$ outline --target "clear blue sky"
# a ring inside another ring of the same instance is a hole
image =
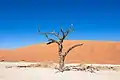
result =
[[[13,48],[35,44],[46,41],[46,39],[44,36],[37,34],[37,29],[39,24],[41,28],[41,31],[52,31],[50,30],[54,29],[57,31],[62,26],[65,30],[70,24],[74,24],[75,30],[74,32],[69,35],[67,39],[80,40],[101,40],[116,41],[120,41],[120,1],[118,0],[0,0],[0,48]]]

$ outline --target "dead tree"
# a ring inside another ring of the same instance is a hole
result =
[[[48,40],[48,42],[46,44],[48,45],[52,43],[56,43],[58,45],[58,49],[59,61],[59,71],[62,72],[64,71],[64,64],[65,58],[67,55],[73,48],[83,45],[84,44],[78,44],[74,45],[71,47],[65,52],[63,52],[63,44],[62,44],[66,37],[67,35],[68,37],[68,35],[72,30],[73,32],[73,26],[72,25],[65,31],[64,32],[62,28],[61,27],[60,32],[56,33],[55,31],[49,32],[41,32],[39,27],[38,29],[38,31],[40,34],[44,34],[45,36]],[[59,39],[57,40],[51,38],[50,39],[48,35],[53,35]]]

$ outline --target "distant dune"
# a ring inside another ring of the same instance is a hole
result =
[[[81,40],[83,41],[77,40],[65,40],[63,46],[64,44],[64,50],[66,50],[71,46],[75,44],[82,43],[84,43],[84,45],[73,49],[68,55],[66,58],[66,62],[69,63],[74,63],[72,62],[77,63],[79,62],[84,63],[88,63],[105,64],[120,64],[120,42],[116,42],[100,41],[85,41]],[[52,44],[48,45],[44,44],[36,44],[34,45],[33,45],[25,47],[19,48],[12,50],[0,50],[0,61],[4,60],[5,61],[34,61],[32,62],[36,61],[40,61],[44,62],[43,61],[47,62],[49,61],[58,62],[58,55],[57,53],[58,49],[56,44]]]

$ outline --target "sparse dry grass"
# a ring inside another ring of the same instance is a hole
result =
[[[82,64],[78,64],[80,65],[77,65],[73,66],[75,65],[70,66],[66,66],[65,69],[65,71],[72,71],[70,70],[75,71],[87,71],[93,73],[97,71],[120,71],[120,66],[110,66],[104,65],[106,66],[101,65],[97,65],[97,66],[90,64],[92,65]]]
[[[68,65],[66,64],[65,68],[64,66],[65,71],[83,71],[94,72],[102,70],[102,71],[107,70],[119,71],[120,70],[120,66],[110,66],[104,65],[106,66],[98,65],[97,66],[90,64],[92,65],[89,65],[81,63],[81,64],[76,65],[72,64],[73,65]],[[22,68],[29,68],[27,67],[32,68],[37,68],[35,67],[45,68],[49,68],[58,69],[58,64],[57,63],[49,62],[41,62],[39,63],[33,63],[25,65],[20,64],[22,65],[10,66],[6,66],[6,68],[11,68],[15,67]]]
[[[37,67],[44,68],[54,68],[58,65],[57,64],[49,62],[43,62],[45,63],[41,62],[43,63],[32,64],[26,65],[21,65],[16,67],[23,68],[27,68],[25,67],[33,68]]]

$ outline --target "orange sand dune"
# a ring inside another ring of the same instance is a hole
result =
[[[104,41],[106,42],[102,41],[82,41],[78,40],[80,41],[75,40],[71,41],[70,40],[66,40],[66,42],[65,40],[63,44],[64,46],[64,50],[66,50],[71,46],[75,44],[82,43],[84,43],[84,45],[76,48],[71,51],[66,58],[66,62],[71,62],[78,63],[76,62],[89,63],[106,64],[106,63],[109,64],[120,64],[120,42],[110,42]],[[14,50],[0,50],[0,60],[11,61],[23,61],[21,60],[28,61],[51,61],[58,62],[57,47],[57,45],[55,44],[48,45],[44,44],[38,44],[29,46],[26,47],[18,48]]]

